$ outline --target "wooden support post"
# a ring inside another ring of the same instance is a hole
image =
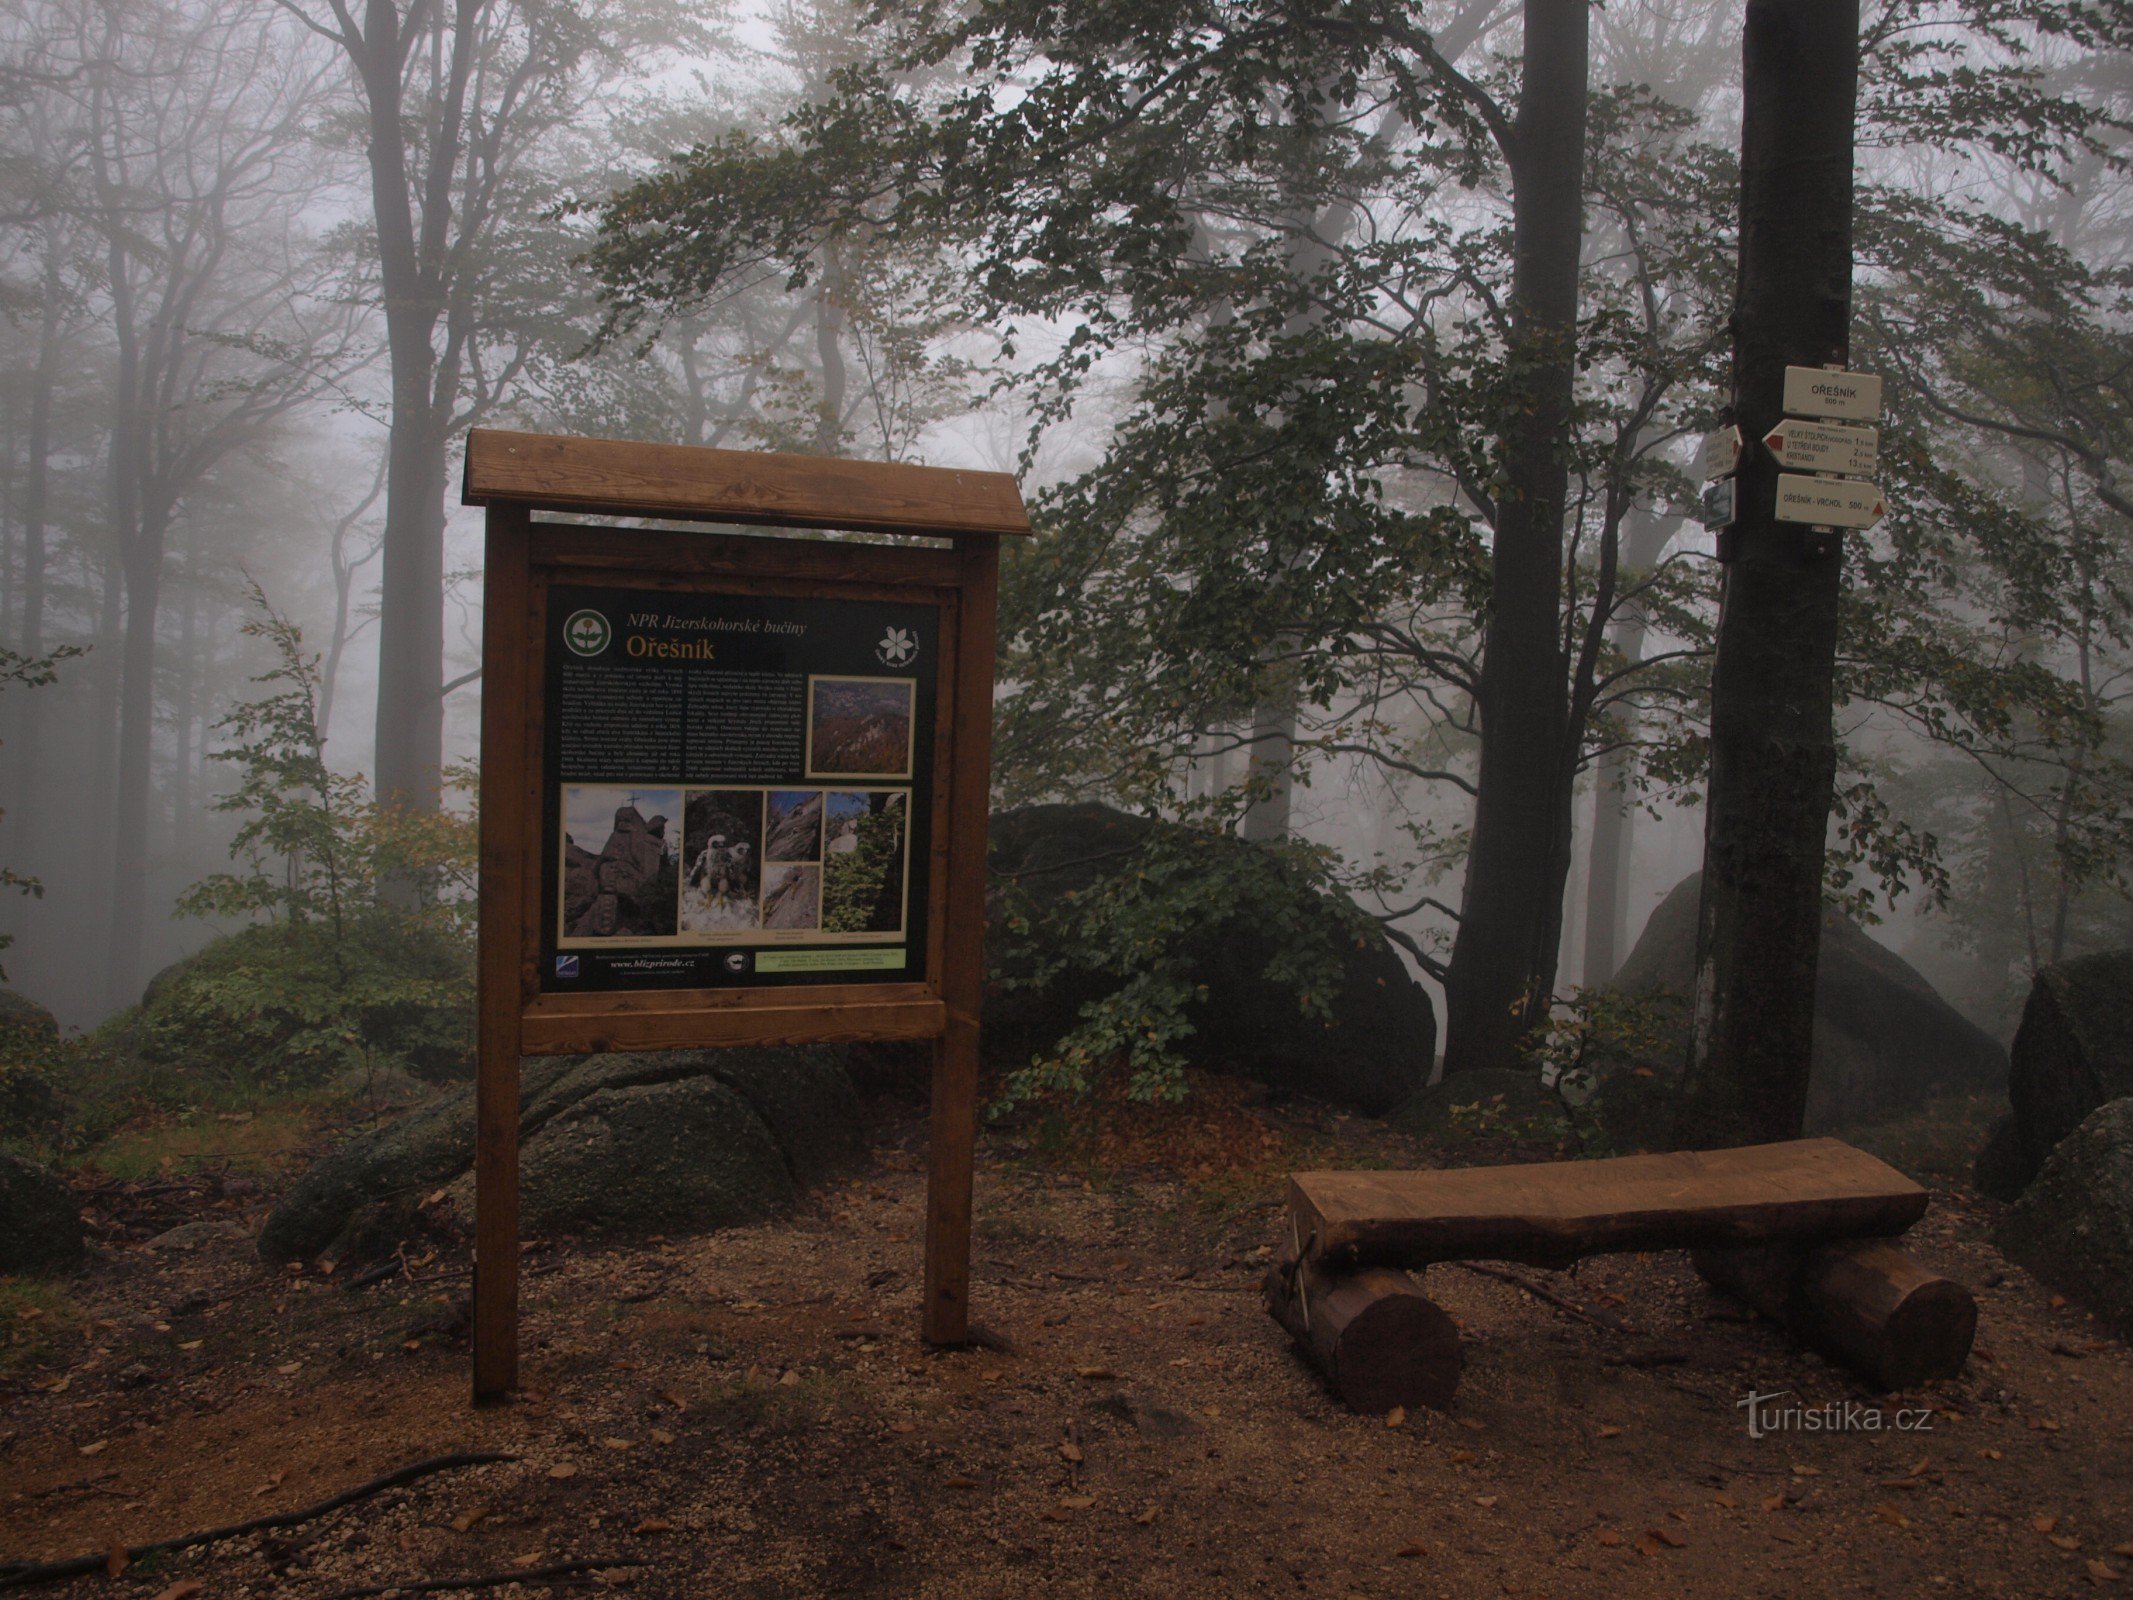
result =
[[[945,1032],[935,1045],[921,1336],[932,1345],[957,1345],[969,1338],[969,1266],[981,1007],[992,703],[999,549],[995,535],[964,535],[957,541],[961,569],[951,739],[953,781],[947,823],[948,879],[941,988],[947,1014]]]
[[[1320,1276],[1306,1263],[1285,1262],[1269,1271],[1262,1285],[1268,1309],[1327,1380],[1336,1395],[1356,1412],[1381,1415],[1397,1406],[1446,1409],[1457,1389],[1463,1363],[1457,1327],[1448,1313],[1423,1294],[1410,1272],[1373,1267],[1341,1276]]]
[[[498,505],[487,511],[481,756],[484,772],[527,775],[524,788],[502,783],[484,785],[480,829],[476,1118],[476,1254],[473,1287],[473,1392],[476,1403],[495,1402],[518,1385],[518,1156],[519,1076],[524,996],[521,950],[533,947],[523,842],[538,762],[528,759],[529,661],[522,642],[527,636],[529,514],[521,507]]]
[[[1779,1247],[1736,1250],[1697,1250],[1691,1259],[1705,1281],[1783,1324],[1801,1344],[1844,1364],[1882,1389],[1909,1389],[1925,1381],[1958,1374],[1973,1344],[1977,1321],[1976,1301],[1965,1285],[1931,1272],[1894,1244],[1868,1240],[1831,1244],[1804,1251]]]

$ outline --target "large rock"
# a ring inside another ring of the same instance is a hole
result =
[[[2017,1149],[2008,1155],[2002,1198],[2011,1198],[2035,1176],[2055,1146],[2101,1104],[2133,1094],[2133,950],[2117,950],[2080,957],[2046,967],[2035,977],[2013,1044],[2009,1088]]]
[[[2079,1299],[2119,1327],[2133,1327],[2133,1097],[2115,1099],[2093,1111],[2052,1148],[2039,1173],[2003,1221],[1997,1239],[2003,1251],[2047,1283]]]
[[[837,1050],[736,1049],[528,1059],[521,1073],[521,1216],[526,1231],[616,1233],[709,1229],[762,1217],[791,1202],[797,1192],[855,1160],[863,1148],[861,1103]],[[329,1154],[297,1180],[269,1217],[258,1242],[262,1256],[273,1263],[326,1255],[345,1262],[387,1254],[401,1240],[446,1228],[472,1213],[473,1093],[465,1087]]]
[[[1184,980],[1207,991],[1185,1010],[1195,1032],[1180,1046],[1196,1066],[1233,1072],[1379,1115],[1397,1106],[1424,1083],[1434,1055],[1436,1027],[1429,996],[1409,975],[1392,946],[1372,929],[1359,937],[1339,908],[1296,880],[1274,855],[1246,842],[1086,803],[1032,806],[997,813],[991,822],[984,1050],[989,1062],[1006,1071],[1022,1067],[1076,1027],[1083,1006],[1119,989],[1126,977],[1079,960],[1084,947],[1073,926],[1076,905],[1101,883],[1141,869],[1149,846],[1197,853],[1238,873],[1251,892],[1237,900],[1195,905],[1193,870],[1178,878],[1174,926],[1159,935],[1164,955],[1178,960]],[[1268,975],[1268,967],[1300,943],[1330,938],[1343,957],[1329,1021],[1304,1014],[1293,986]]]
[[[20,1157],[0,1153],[0,1273],[57,1273],[77,1266],[85,1254],[81,1219],[71,1191],[57,1175]]]
[[[1832,1131],[1903,1114],[1935,1096],[1955,1092],[1995,1092],[2008,1081],[2008,1055],[1995,1040],[1949,1005],[1913,967],[1833,910],[1824,912],[1816,985],[1807,1124],[1809,1133]],[[1685,997],[1692,993],[1701,874],[1686,877],[1661,903],[1609,987],[1626,994]],[[1666,1045],[1647,1063],[1663,1080],[1679,1072],[1687,1049],[1688,1012],[1677,1006]]]
[[[0,1035],[23,1035],[40,1042],[56,1041],[59,1032],[56,1018],[46,1007],[11,988],[0,988]]]

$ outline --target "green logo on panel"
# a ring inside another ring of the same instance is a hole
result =
[[[584,609],[576,612],[567,619],[564,628],[564,640],[568,648],[575,654],[582,657],[596,657],[606,649],[612,638],[611,627],[604,615],[593,609]]]

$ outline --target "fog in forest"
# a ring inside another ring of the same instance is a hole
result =
[[[243,925],[310,914],[289,894],[314,847],[271,829],[273,783],[338,804],[465,814],[480,711],[481,521],[456,503],[467,429],[512,428],[1018,471],[1040,536],[1007,556],[995,805],[1077,798],[1188,820],[1283,849],[1389,926],[1443,1008],[1486,733],[1476,711],[1495,529],[1521,495],[1499,441],[1514,370],[1510,232],[1520,195],[1500,148],[1525,44],[1521,8],[1493,0],[1323,10],[1325,27],[1286,32],[1257,5],[1215,6],[1198,40],[1105,6],[1033,38],[1005,7],[867,15],[835,0],[718,9],[677,0],[344,7],[336,0],[13,0],[0,27],[0,803],[7,983],[84,1030],[134,1003],[157,971]],[[2126,712],[2129,187],[2122,157],[2133,84],[2122,21],[1876,0],[1865,20],[1852,365],[1886,376],[1884,524],[1849,541],[1829,890],[2003,1041],[2038,966],[2133,940]],[[1560,767],[1533,850],[1559,857],[1537,970],[1556,997],[1608,979],[1663,896],[1701,863],[1706,695],[1719,580],[1694,455],[1727,395],[1740,103],[1738,8],[1681,0],[1592,11],[1574,411],[1561,439]],[[359,894],[451,896],[463,845],[368,860]],[[340,786],[242,754],[304,743],[260,708],[294,692]]]

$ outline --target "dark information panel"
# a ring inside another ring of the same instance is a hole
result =
[[[937,605],[553,585],[547,595],[541,987],[548,993],[924,980],[940,617]]]

